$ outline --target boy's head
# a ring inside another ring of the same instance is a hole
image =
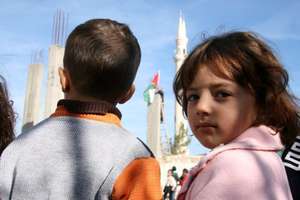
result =
[[[177,170],[176,166],[173,166],[172,169],[173,173],[174,172]]]
[[[114,103],[122,103],[122,99],[132,87],[140,62],[141,54],[139,45],[137,40],[127,25],[108,19],[92,19],[76,27],[69,36],[66,43],[65,52],[63,61],[64,65],[64,74],[69,78],[69,84],[63,86],[64,93],[67,93],[71,90],[82,96],[94,99],[108,101]]]
[[[188,169],[184,168],[182,173],[184,174],[188,174]]]

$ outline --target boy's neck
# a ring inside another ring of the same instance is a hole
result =
[[[105,115],[110,113],[115,115],[116,116],[120,119],[121,119],[122,115],[118,108],[114,105],[108,102],[103,101],[101,102],[95,102],[78,100],[70,99],[61,99],[63,100],[59,100],[57,104],[57,108],[55,112],[52,116],[59,116],[69,114],[73,114],[71,115],[78,114],[84,114],[101,115]]]
[[[106,102],[115,106],[118,103],[113,102],[109,102],[109,101],[96,98],[92,97],[85,96],[81,95],[77,95],[65,93],[64,99],[69,100],[73,100],[77,101],[88,102],[99,103]]]

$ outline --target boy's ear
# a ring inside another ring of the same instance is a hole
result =
[[[136,85],[132,84],[128,91],[126,93],[118,102],[118,103],[123,104],[129,100],[133,95],[135,91],[135,86]]]
[[[64,93],[68,93],[70,89],[70,78],[67,70],[61,67],[59,67],[58,72],[59,72],[60,82],[62,89],[62,90]]]

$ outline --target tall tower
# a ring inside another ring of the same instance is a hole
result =
[[[61,89],[58,72],[59,67],[63,67],[63,63],[64,49],[63,45],[65,37],[66,30],[68,18],[65,15],[62,10],[58,10],[54,16],[53,25],[52,40],[52,44],[49,48],[48,65],[47,88],[46,98],[45,103],[45,112],[44,117],[48,117],[55,111],[58,100],[63,98],[63,93]]]
[[[161,145],[161,132],[160,134],[162,116],[163,98],[163,94],[162,90],[157,90],[154,97],[153,101],[148,107],[147,122],[148,120],[147,127],[147,144],[156,157],[160,157],[162,156]]]
[[[28,73],[26,90],[24,107],[23,120],[22,132],[31,127],[38,122],[39,114],[39,108],[41,84],[43,75],[42,55],[42,51],[41,51],[34,53],[31,60],[31,64],[29,66]]]
[[[180,11],[179,23],[178,27],[178,31],[176,41],[176,53],[174,57],[175,62],[176,66],[176,72],[179,70],[184,61],[187,56],[187,47],[188,39],[186,33],[186,27],[184,19]],[[182,112],[182,108],[176,101],[175,106],[175,134],[177,135],[179,132],[181,126],[185,126],[186,125],[186,121],[183,116]]]
[[[57,102],[58,100],[63,98],[63,93],[61,89],[58,72],[59,67],[63,67],[63,62],[64,48],[60,46],[56,45],[51,45],[49,49],[49,53],[48,58],[49,58],[48,63],[48,67],[47,86],[47,90],[45,104],[45,118],[49,117],[55,110],[56,108]]]

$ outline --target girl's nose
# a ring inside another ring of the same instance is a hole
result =
[[[197,102],[195,110],[196,110],[196,114],[199,115],[203,116],[210,115],[212,107],[212,102],[213,100],[210,94],[208,93],[202,93],[201,98],[200,96]]]

